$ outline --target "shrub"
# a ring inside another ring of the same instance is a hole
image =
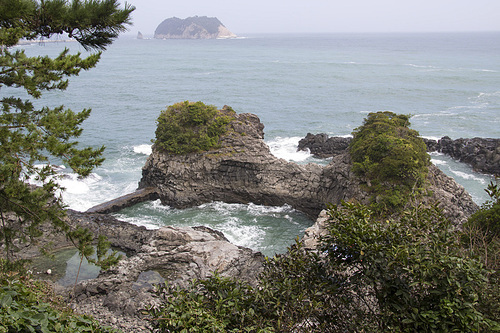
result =
[[[367,181],[368,187],[373,194],[373,202],[383,209],[391,210],[402,207],[408,200],[410,193],[422,186],[426,177],[430,161],[424,141],[420,138],[418,132],[409,128],[409,115],[399,115],[386,111],[386,112],[369,113],[362,126],[354,130],[350,148],[350,152],[353,162],[353,172]]]
[[[491,199],[482,205],[480,209],[470,217],[463,227],[464,232],[463,245],[467,251],[478,258],[489,271],[488,277],[489,281],[487,286],[480,295],[480,301],[482,310],[493,320],[500,322],[500,283],[500,187],[491,181],[486,190]]]
[[[211,150],[219,147],[219,139],[227,130],[227,125],[234,117],[234,111],[228,107],[218,111],[214,105],[206,105],[201,102],[191,103],[186,101],[170,106],[161,113],[157,120],[156,139],[155,143],[158,148],[165,152],[175,154],[184,154]]]
[[[10,267],[11,263],[2,261],[0,264],[0,332],[94,332],[98,333],[103,332],[118,332],[110,327],[101,327],[97,321],[87,316],[74,314],[71,309],[65,307],[63,301],[53,294],[52,288],[43,282],[35,280],[29,275],[16,272],[6,271],[6,268]]]
[[[326,252],[329,265],[335,268],[339,277],[346,276],[344,286],[338,296],[358,305],[358,312],[353,312],[354,320],[362,326],[375,323],[378,327],[377,331],[394,332],[466,332],[499,329],[498,323],[491,320],[481,311],[480,295],[487,285],[487,272],[479,262],[463,253],[460,244],[460,235],[435,207],[417,207],[405,210],[398,220],[379,220],[374,212],[365,206],[353,203],[343,203],[342,206],[332,206],[329,210],[330,219],[327,234],[322,240],[322,250]]]

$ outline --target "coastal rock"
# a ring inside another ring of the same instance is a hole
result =
[[[429,151],[431,152],[436,151],[448,155],[461,162],[469,164],[474,170],[498,176],[500,176],[500,139],[488,138],[477,138],[467,139],[461,138],[454,140],[446,136],[437,141],[433,140],[425,140]]]
[[[199,16],[194,17],[189,17],[185,19],[181,19],[174,17],[165,20],[159,24],[155,31],[154,38],[159,39],[206,39],[229,38],[238,37],[230,31],[215,17]]]
[[[163,204],[183,208],[213,201],[220,201],[232,203],[253,203],[272,206],[288,204],[315,219],[328,203],[339,204],[343,201],[356,200],[363,203],[368,202],[369,196],[362,188],[362,182],[352,173],[350,156],[345,147],[334,156],[328,165],[322,166],[315,164],[300,165],[274,157],[264,141],[263,125],[257,116],[250,114],[239,114],[229,125],[228,133],[220,138],[221,148],[207,152],[178,155],[161,152],[155,146],[143,169],[143,174],[139,188],[155,187]],[[446,176],[436,166],[431,166],[428,176],[433,195],[426,200],[440,203],[446,209],[447,215],[459,224],[477,208],[469,194],[451,178]]]
[[[221,148],[207,152],[178,155],[164,153],[155,148],[143,168],[143,175],[139,185],[140,188],[156,187],[159,196],[163,204],[179,208],[184,208],[214,201],[221,201],[229,203],[251,203],[273,206],[288,204],[315,219],[328,202],[337,203],[355,198],[362,201],[366,198],[366,193],[360,189],[359,183],[351,173],[349,154],[338,155],[326,168],[316,164],[300,165],[273,156],[264,141],[263,125],[257,116],[250,114],[239,114],[229,125],[228,133],[220,139]]]
[[[327,158],[341,154],[345,152],[348,148],[352,138],[348,137],[330,137],[324,133],[313,135],[315,134],[308,133],[305,138],[301,139],[298,144],[298,150],[304,151],[309,150],[312,155],[317,158]]]
[[[69,287],[59,292],[65,295],[72,294],[70,304],[76,311],[92,315],[102,323],[119,328],[125,332],[151,332],[150,324],[143,319],[140,312],[147,307],[155,304],[156,300],[153,291],[154,285],[166,281],[171,285],[185,286],[193,279],[207,278],[215,271],[224,276],[234,277],[253,283],[262,269],[264,256],[258,252],[232,244],[219,232],[206,227],[165,227],[155,230],[149,230],[116,219],[108,215],[71,212],[69,217],[72,224],[79,225],[106,236],[114,247],[126,252],[128,256],[108,271],[103,272],[95,279],[80,282],[76,287]]]
[[[423,139],[426,143],[428,152],[440,152],[469,165],[476,171],[490,174],[500,176],[500,139],[488,138],[457,139],[453,140],[446,136],[437,141],[430,139]],[[341,137],[330,137],[325,133],[315,134],[308,133],[305,138],[300,140],[298,146],[298,150],[309,150],[312,155],[317,158],[328,158],[342,153],[348,148],[351,138]]]

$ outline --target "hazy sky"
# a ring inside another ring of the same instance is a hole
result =
[[[137,8],[133,15],[134,26],[130,27],[130,32],[136,34],[139,30],[145,35],[152,35],[157,26],[166,18],[175,17],[184,18],[197,15],[202,16],[217,17],[228,29],[237,34],[269,32],[421,32],[448,31],[500,31],[500,0],[286,0],[146,0],[127,0]]]

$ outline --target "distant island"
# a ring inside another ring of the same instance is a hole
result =
[[[165,20],[159,24],[155,31],[154,38],[159,39],[210,39],[233,38],[238,37],[230,31],[215,17],[199,16],[195,16],[184,19],[173,17]]]

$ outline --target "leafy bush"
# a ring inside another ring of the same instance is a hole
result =
[[[366,207],[355,203],[343,203],[342,207],[334,206],[328,211],[331,218],[328,228],[328,233],[322,240],[322,250],[327,253],[327,261],[338,273],[339,278],[345,277],[344,287],[339,293],[339,297],[358,305],[358,311],[353,313],[354,319],[362,325],[376,323],[378,327],[377,331],[398,332],[463,332],[478,331],[499,328],[498,324],[488,319],[481,309],[478,298],[487,284],[487,272],[479,262],[469,257],[461,251],[460,235],[435,207],[428,208],[418,207],[406,210],[399,219],[382,221],[377,218],[373,211]]]
[[[50,287],[43,282],[34,280],[28,275],[10,272],[0,273],[0,332],[93,332],[97,333],[102,332],[116,332],[116,330],[106,327],[100,327],[99,323],[90,317],[83,315],[76,315],[69,309],[64,307],[63,302],[54,295]]]
[[[174,154],[182,154],[206,151],[217,148],[219,143],[219,137],[227,131],[227,125],[234,117],[234,111],[229,107],[219,110],[214,106],[205,104],[201,102],[191,103],[186,101],[170,106],[161,113],[157,120],[156,139],[156,146],[166,152]]]
[[[492,182],[488,186],[486,190],[491,199],[484,203],[479,210],[470,217],[463,227],[464,232],[463,245],[470,253],[478,258],[489,271],[488,277],[489,283],[480,295],[480,301],[482,310],[493,320],[500,322],[500,283],[500,187]]]
[[[247,283],[215,275],[205,280],[195,280],[186,288],[175,288],[165,285],[158,288],[158,293],[163,302],[161,306],[150,308],[149,313],[155,321],[156,327],[161,332],[255,332],[274,332],[267,321],[259,312],[264,309],[254,289]]]
[[[359,176],[367,180],[368,187],[373,194],[373,201],[379,205],[383,210],[389,210],[401,207],[407,202],[410,193],[422,186],[426,177],[430,161],[424,141],[420,138],[418,132],[409,128],[409,115],[399,115],[386,111],[386,112],[369,113],[362,126],[354,130],[350,148],[350,152],[353,162],[353,171]]]

